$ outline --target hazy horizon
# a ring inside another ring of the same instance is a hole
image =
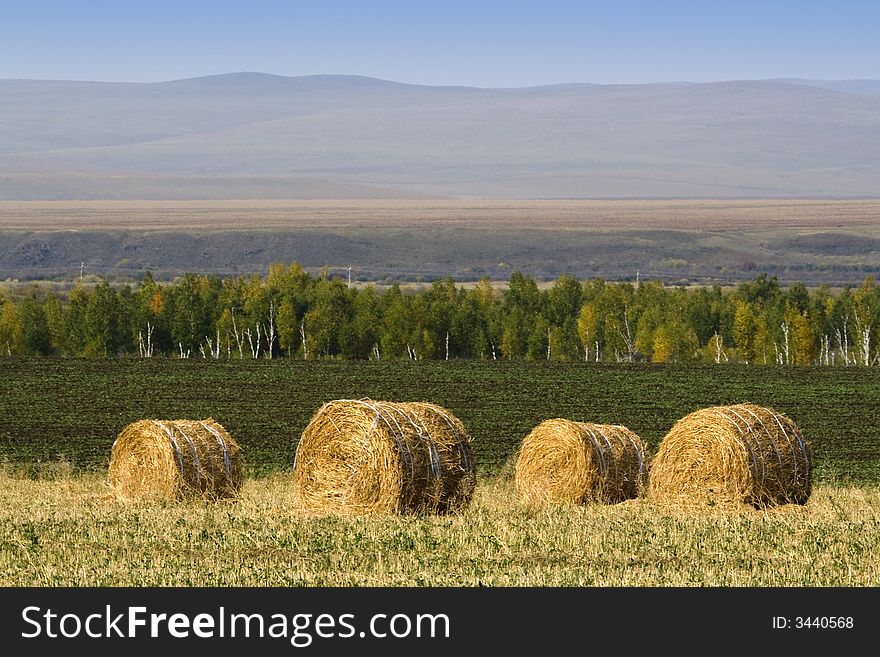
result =
[[[342,0],[314,3],[256,0],[245,5],[225,0],[180,2],[161,0],[144,5],[93,0],[78,2],[35,0],[3,8],[4,38],[0,43],[0,79],[17,79],[123,82],[165,82],[233,72],[260,72],[288,77],[335,74],[358,75],[408,84],[489,88],[513,88],[565,84],[638,84],[803,78],[815,80],[880,80],[879,4],[849,0],[831,4],[813,1],[710,3],[625,0],[610,5],[590,2],[464,2],[454,0],[438,5],[382,0],[370,3]]]
[[[409,85],[367,77],[333,76],[280,77],[257,74],[233,74],[153,84],[0,81],[0,199],[166,198],[495,197],[569,198],[730,197],[876,197],[880,147],[880,83],[735,81],[706,84],[580,85],[509,89]]]
[[[880,147],[880,3],[846,0],[831,4],[810,0],[716,2],[627,0],[614,3],[557,0],[415,3],[398,0],[305,2],[264,0],[121,3],[108,0],[34,0],[4,5],[0,67],[0,198],[73,198],[440,197],[628,198],[707,197],[876,197]]]
[[[110,84],[164,84],[214,78],[241,76],[264,76],[268,78],[359,78],[410,86],[443,87],[458,87],[474,89],[496,90],[515,89],[522,90],[542,87],[567,86],[638,86],[661,85],[698,85],[737,82],[778,82],[794,84],[837,83],[880,83],[880,78],[803,78],[799,77],[771,78],[741,78],[702,80],[659,80],[647,82],[595,82],[588,80],[573,80],[542,84],[526,84],[502,86],[485,86],[461,84],[436,84],[405,81],[374,76],[342,72],[322,73],[306,73],[294,75],[255,70],[253,71],[231,71],[175,78],[144,81],[145,80],[121,79],[114,80],[41,77],[0,77],[0,81],[11,82],[56,82]]]

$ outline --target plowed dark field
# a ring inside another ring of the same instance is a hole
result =
[[[335,398],[367,398],[403,401],[427,400],[445,406],[462,420],[473,438],[480,470],[484,474],[501,472],[524,435],[540,421],[552,417],[625,425],[641,436],[652,453],[675,420],[700,407],[746,401],[771,407],[791,417],[814,446],[816,480],[826,483],[877,483],[880,479],[880,426],[876,420],[880,393],[880,368],[733,366],[671,366],[632,364],[565,364],[490,362],[203,361],[190,359],[102,360],[1,358],[0,363],[0,462],[37,473],[45,465],[64,460],[78,469],[105,469],[116,434],[128,423],[143,418],[216,418],[240,442],[247,471],[255,477],[291,467],[299,435],[320,405]]]

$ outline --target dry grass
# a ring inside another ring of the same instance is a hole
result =
[[[273,200],[173,201],[0,201],[0,230],[142,229],[233,230],[380,227],[403,228],[460,227],[547,229],[551,231],[592,229],[639,230],[668,229],[730,231],[761,231],[770,228],[810,228],[821,229],[876,225],[880,200],[797,200],[781,199],[729,200],[534,200],[464,199],[460,200]]]
[[[766,510],[720,510],[695,512],[655,506],[642,498],[608,506],[561,505],[534,510],[518,503],[511,479],[479,480],[471,506],[459,516],[309,517],[295,509],[288,473],[246,480],[236,502],[117,503],[102,475],[69,476],[61,472],[52,480],[31,480],[0,473],[0,584],[7,586],[480,586],[880,586],[880,488],[817,487],[805,505],[787,505]]]

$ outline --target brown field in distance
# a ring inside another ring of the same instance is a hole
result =
[[[877,226],[880,221],[880,200],[690,200],[506,200],[480,199],[426,200],[364,200],[43,201],[0,201],[0,230],[111,230],[128,229],[227,230],[377,227],[389,228],[440,227],[522,228],[556,230],[614,229],[619,230],[684,230],[735,231],[792,228],[817,229]]]
[[[517,199],[460,198],[417,200],[402,199],[130,201],[0,201],[0,280],[78,280],[80,270],[121,280],[138,279],[146,270],[165,280],[190,272],[226,275],[265,273],[271,264],[296,262],[314,273],[326,268],[352,272],[355,282],[424,283],[448,275],[463,283],[484,277],[503,282],[516,270],[542,281],[552,281],[562,274],[611,280],[650,278],[678,285],[708,284],[733,285],[764,272],[786,285],[796,281],[812,286],[859,285],[869,274],[880,279],[880,200],[856,199],[651,200]]]

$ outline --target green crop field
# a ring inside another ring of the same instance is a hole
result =
[[[875,415],[880,394],[880,368],[723,365],[688,366],[640,364],[557,364],[492,361],[406,362],[284,361],[210,361],[191,359],[113,359],[101,360],[0,358],[0,460],[32,471],[61,460],[77,470],[104,470],[114,441],[123,426],[138,419],[215,418],[241,444],[246,471],[253,477],[291,468],[299,435],[321,404],[332,399],[365,397],[395,401],[430,401],[448,408],[462,420],[473,439],[481,473],[501,473],[520,440],[539,422],[552,417],[624,425],[642,437],[652,452],[677,418],[704,406],[749,402],[771,407],[791,417],[814,447],[816,482],[861,484],[880,482],[880,426]]]
[[[482,362],[225,361],[104,359],[100,360],[0,358],[0,586],[877,586],[880,580],[880,431],[874,418],[880,382],[879,368],[569,364]],[[511,456],[524,435],[541,420],[555,416],[626,425],[643,437],[652,453],[676,419],[702,406],[745,401],[770,406],[792,418],[815,448],[814,490],[808,503],[763,510],[689,512],[655,506],[642,498],[618,504],[536,509],[518,503],[510,475]],[[298,437],[314,412],[327,400],[352,397],[433,401],[454,411],[471,433],[479,463],[477,489],[469,509],[457,516],[307,517],[291,498],[290,474]],[[113,498],[105,480],[110,448],[120,429],[138,418],[208,418],[219,420],[241,444],[247,476],[239,498],[233,502],[121,503]]]

